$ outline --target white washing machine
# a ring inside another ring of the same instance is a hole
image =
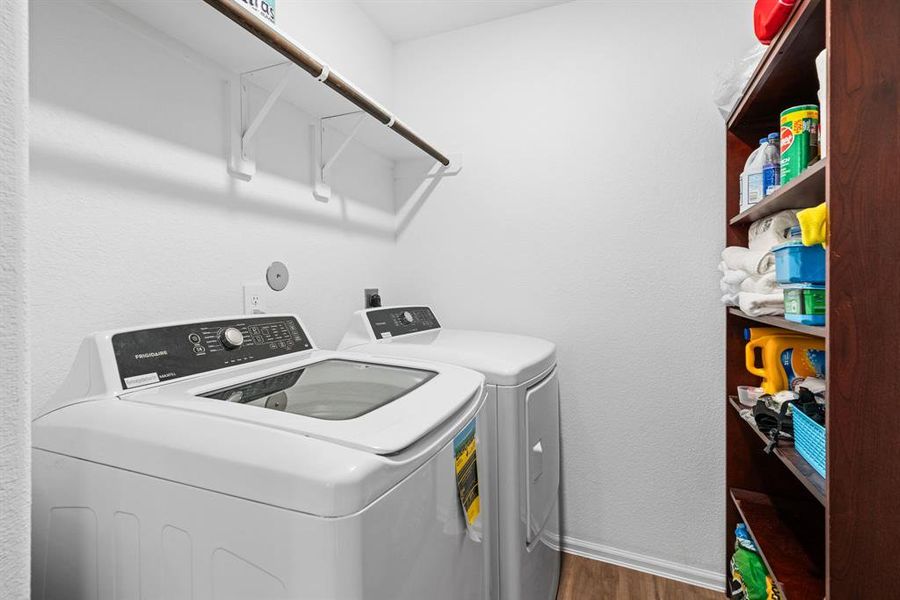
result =
[[[542,339],[516,335],[442,328],[431,309],[424,306],[399,306],[358,311],[340,345],[339,350],[363,353],[368,361],[378,356],[417,359],[460,365],[479,371],[486,376],[488,415],[492,423],[483,436],[491,459],[487,474],[491,492],[498,500],[493,510],[487,512],[486,525],[498,543],[492,546],[492,597],[504,600],[555,600],[559,580],[560,558],[557,548],[560,529],[558,508],[560,479],[559,396],[555,344]]]
[[[489,492],[477,486],[486,452],[482,446],[471,452],[485,420],[483,375],[471,370],[404,359],[364,360],[360,355],[316,350],[296,316],[259,315],[100,333],[85,339],[69,377],[49,408],[33,423],[33,596],[36,600],[227,599],[383,600],[482,599],[487,595],[489,554],[480,538],[478,512],[490,510]]]

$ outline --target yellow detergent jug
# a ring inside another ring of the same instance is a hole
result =
[[[778,328],[750,328],[745,331],[745,337],[748,341],[746,348],[746,368],[750,373],[763,378],[761,386],[766,393],[773,394],[783,390],[789,390],[796,379],[806,377],[814,377],[825,378],[825,339],[794,333]],[[759,349],[762,360],[762,367],[757,365],[756,349]]]

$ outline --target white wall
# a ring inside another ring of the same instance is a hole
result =
[[[336,344],[364,286],[380,285],[389,300],[433,303],[447,325],[534,333],[559,343],[563,379],[564,533],[571,548],[601,557],[631,561],[706,583],[720,580],[723,547],[722,330],[713,262],[722,244],[722,123],[710,101],[711,71],[750,44],[748,3],[576,2],[402,45],[394,49],[351,2],[279,2],[279,24],[448,150],[465,153],[463,175],[442,181],[395,241],[390,165],[356,147],[333,175],[338,196],[325,206],[310,197],[306,116],[280,103],[258,135],[258,176],[247,185],[225,174],[226,89],[220,75],[170,52],[83,4],[39,1],[32,4],[32,177],[28,213],[35,405],[39,406],[62,380],[83,334],[105,328],[241,312],[241,283],[259,280],[272,259],[287,262],[293,279],[286,292],[267,295],[268,311],[299,311],[322,346]]]
[[[83,335],[106,328],[241,313],[243,282],[261,282],[271,260],[286,262],[292,278],[285,292],[267,294],[267,312],[292,311],[304,316],[315,340],[326,348],[337,344],[351,312],[361,306],[365,285],[387,281],[394,245],[391,164],[355,146],[330,173],[336,196],[326,205],[312,199],[307,116],[288,105],[279,102],[257,135],[257,177],[245,184],[226,174],[227,87],[219,74],[129,29],[127,25],[79,2],[35,2],[32,8],[32,177],[29,208],[31,305],[34,313],[33,349],[35,409],[45,401],[63,379]],[[279,24],[386,103],[391,90],[392,46],[352,3],[279,3]]]
[[[435,306],[445,325],[529,333],[558,342],[561,368],[563,457],[563,533],[571,550],[713,585],[723,584],[723,324],[714,261],[723,243],[724,125],[711,101],[712,72],[752,43],[750,3],[666,2],[574,2],[397,46],[394,95],[397,109],[449,151],[464,154],[463,174],[442,181],[399,238],[396,265],[407,275],[384,295],[389,302],[426,302]]]
[[[28,177],[28,2],[1,2],[0,7],[0,140],[0,388],[3,392],[0,402],[0,599],[24,600],[30,597],[30,364],[28,352],[28,312],[25,291],[25,237],[24,217]]]

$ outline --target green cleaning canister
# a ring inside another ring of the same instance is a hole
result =
[[[787,109],[781,113],[780,122],[780,145],[781,151],[780,184],[784,185],[797,176],[812,162],[818,158],[819,139],[819,111],[817,105],[801,105]]]

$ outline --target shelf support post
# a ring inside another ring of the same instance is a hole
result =
[[[323,126],[320,121],[316,123],[309,124],[310,132],[310,137],[312,145],[312,153],[313,194],[316,199],[322,202],[328,202],[331,197],[331,186],[325,183],[323,175],[323,154],[322,150],[323,144]]]

